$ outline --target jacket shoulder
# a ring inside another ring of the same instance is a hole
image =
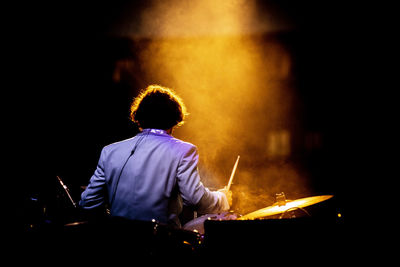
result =
[[[176,138],[172,138],[170,141],[171,145],[171,149],[174,150],[180,154],[190,154],[194,153],[196,154],[198,153],[197,148],[197,146],[189,142],[184,141]]]
[[[109,144],[103,147],[103,151],[110,151],[121,148],[126,148],[131,146],[131,143],[133,146],[134,141],[136,136],[123,140],[112,143]]]
[[[188,148],[198,148],[195,145],[189,142],[185,141],[182,140],[174,137],[171,138],[171,142],[172,142],[177,145],[181,147]]]

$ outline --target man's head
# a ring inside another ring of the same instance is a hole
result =
[[[157,85],[150,85],[135,98],[131,106],[131,120],[139,125],[139,127],[143,129],[148,128],[164,129],[165,130],[169,129],[175,126],[179,126],[183,124],[186,113],[186,108],[181,98],[174,93],[171,89]]]

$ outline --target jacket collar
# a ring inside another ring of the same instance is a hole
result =
[[[142,130],[142,133],[152,134],[161,135],[165,135],[169,136],[169,135],[166,130],[159,129],[147,128]]]

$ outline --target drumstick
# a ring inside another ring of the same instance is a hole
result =
[[[59,176],[56,176],[64,190],[65,190],[65,192],[75,208],[77,208],[77,206],[70,194],[68,187],[65,185]]]
[[[232,183],[233,178],[238,164],[240,157],[240,155],[238,155],[237,159],[234,166],[229,180],[226,190],[229,191],[230,187]]]

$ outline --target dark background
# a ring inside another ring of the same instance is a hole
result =
[[[75,198],[79,196],[80,186],[85,185],[95,169],[101,148],[105,145],[134,135],[138,129],[128,120],[130,99],[136,94],[138,89],[155,82],[140,75],[140,67],[136,69],[134,78],[130,79],[128,84],[114,83],[112,77],[115,62],[120,58],[135,57],[141,48],[135,49],[135,43],[128,39],[110,35],[110,31],[118,26],[126,8],[141,7],[147,1],[112,1],[101,3],[58,1],[50,4],[24,3],[16,4],[2,11],[11,15],[7,22],[6,54],[8,87],[15,100],[12,106],[9,132],[13,141],[4,140],[11,149],[8,166],[13,194],[14,220],[26,219],[31,204],[26,205],[32,197],[43,202],[52,202],[59,190],[56,175],[62,177]],[[344,209],[347,190],[358,179],[354,166],[361,152],[357,149],[355,140],[361,133],[356,124],[359,110],[353,100],[357,86],[354,82],[356,76],[355,69],[358,55],[357,28],[358,22],[352,7],[345,3],[334,1],[258,1],[261,7],[274,8],[276,16],[293,26],[288,31],[272,33],[288,41],[294,56],[296,88],[305,107],[303,116],[306,127],[319,129],[327,138],[323,148],[315,155],[297,155],[313,175],[312,182],[317,191],[334,193],[340,200],[340,208]],[[325,179],[319,179],[323,173]]]

